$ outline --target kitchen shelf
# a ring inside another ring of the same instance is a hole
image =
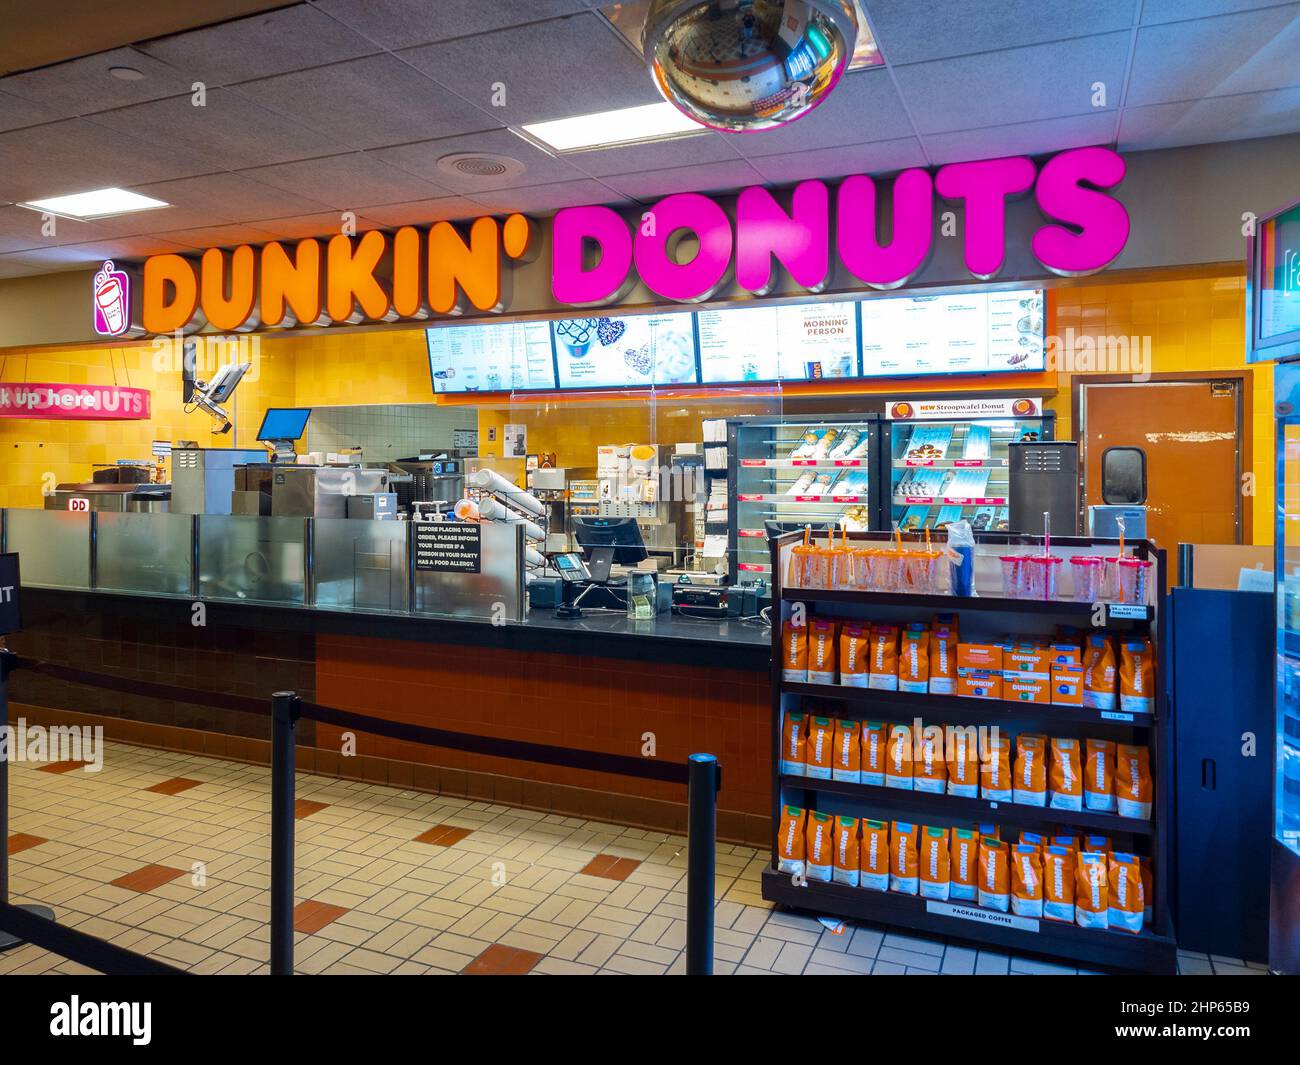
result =
[[[911,460],[901,459],[893,461],[892,467],[899,470],[932,468],[940,469],[986,468],[996,472],[1000,470],[1005,471],[1009,469],[1009,459],[953,459],[931,460]]]
[[[1176,945],[1172,937],[1145,931],[1139,934],[1085,928],[1062,922],[1019,917],[977,907],[974,903],[938,902],[893,892],[880,892],[833,883],[805,882],[800,887],[788,874],[769,868],[761,876],[762,898],[792,908],[873,922],[968,941],[980,947],[992,947],[1072,960],[1090,967],[1169,974],[1176,973]]]
[[[851,798],[878,809],[922,815],[928,813],[953,821],[990,822],[1032,829],[1062,824],[1090,830],[1087,834],[1150,836],[1153,830],[1152,822],[1093,811],[1068,811],[1011,802],[995,802],[982,798],[973,798],[841,781],[827,780],[784,774],[778,779],[782,788],[801,788],[808,791]]]
[[[871,708],[874,717],[894,722],[901,714],[920,717],[939,723],[964,724],[995,724],[1014,716],[1034,715],[1044,719],[1044,728],[1050,730],[1054,721],[1098,729],[1148,727],[1154,723],[1154,714],[1105,711],[1083,707],[1022,701],[985,699],[952,695],[904,692],[839,685],[782,681],[782,692]]]
[[[1008,502],[1006,497],[955,497],[895,495],[892,501],[895,506],[933,505],[946,506],[1007,506]]]
[[[822,602],[836,604],[911,606],[947,611],[991,611],[1044,614],[1091,619],[1094,603],[1069,600],[1046,600],[1014,599],[995,596],[965,596],[900,593],[834,589],[783,589],[780,597],[787,602]],[[1128,604],[1107,604],[1107,624],[1125,621],[1150,621],[1154,615],[1154,607]]]

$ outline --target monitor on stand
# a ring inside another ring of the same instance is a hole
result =
[[[608,547],[613,549],[613,563],[623,566],[635,566],[649,557],[638,525],[635,519],[628,517],[575,517],[573,531],[577,543],[589,553],[594,548]]]
[[[294,443],[303,436],[311,412],[311,408],[268,408],[265,414],[257,435],[257,441],[271,444],[274,449],[274,461],[292,463],[296,461]]]

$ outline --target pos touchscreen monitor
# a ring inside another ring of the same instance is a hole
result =
[[[311,408],[268,408],[265,414],[256,438],[258,441],[299,440],[302,436],[311,413]]]
[[[633,566],[649,557],[639,527],[634,517],[575,517],[573,530],[576,541],[590,553],[592,548],[609,547],[614,548],[613,563],[626,566]]]

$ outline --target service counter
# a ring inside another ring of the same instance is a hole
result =
[[[474,596],[473,613],[440,615],[433,589],[393,609],[357,608],[356,594],[409,587],[404,543],[388,554],[388,570],[368,550],[363,561],[388,576],[349,581],[343,533],[397,537],[402,523],[342,521],[328,533],[335,543],[332,577],[326,582],[291,548],[302,543],[306,562],[320,559],[321,523],[273,542],[245,524],[227,534],[261,548],[241,553],[236,581],[211,569],[213,519],[199,518],[188,538],[180,515],[79,515],[13,510],[4,513],[7,550],[19,550],[23,574],[24,632],[9,638],[9,646],[25,656],[146,681],[259,698],[286,688],[322,704],[440,728],[605,753],[681,761],[698,750],[717,754],[724,766],[718,829],[722,838],[766,846],[770,833],[770,633],[758,620],[707,621],[662,614],[650,621],[630,622],[621,612],[589,612],[577,620],[557,619],[552,612],[491,608],[510,598]],[[353,750],[335,728],[303,720],[298,763],[304,770],[670,831],[685,829],[685,794],[679,785],[483,756],[358,735]],[[17,671],[12,679],[13,712],[33,722],[102,724],[109,739],[269,763],[269,718],[180,702],[138,698]],[[276,603],[240,597],[240,581],[264,581],[262,561],[285,574],[294,601]],[[270,542],[290,544],[289,563],[277,563],[264,548]],[[117,585],[133,582],[166,591],[103,586],[109,572]],[[224,523],[270,520],[222,518]],[[105,566],[106,544],[116,553]]]

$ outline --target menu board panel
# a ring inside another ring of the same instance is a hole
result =
[[[551,322],[560,388],[638,387],[651,385],[698,384],[693,317],[690,312],[615,317],[573,318],[561,319]]]
[[[1300,331],[1300,206],[1296,206],[1265,222],[1259,232],[1259,268],[1254,279],[1259,291],[1258,334],[1260,340],[1267,340]]]
[[[867,377],[1040,370],[1044,368],[1044,295],[1040,289],[897,298],[868,299],[861,303],[862,375]]]
[[[479,324],[435,327],[426,331],[430,369],[435,393],[457,393],[485,391],[551,389],[556,388],[549,322],[535,322]]]
[[[799,381],[857,377],[857,316],[854,302],[826,302],[697,312],[702,380],[706,383],[787,380]]]

